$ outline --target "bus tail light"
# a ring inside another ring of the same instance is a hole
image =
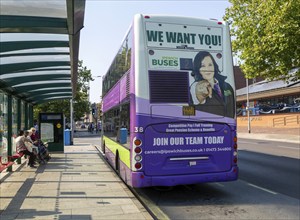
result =
[[[237,145],[237,138],[236,135],[233,139],[234,144],[233,145],[234,150],[237,150],[238,146]]]
[[[234,150],[237,150],[237,143],[234,143],[233,148],[234,146]]]
[[[141,147],[136,147],[134,150],[136,154],[140,154],[142,150]]]
[[[136,155],[135,157],[135,161],[139,162],[140,161],[142,160],[142,156],[140,155]]]
[[[142,168],[142,164],[138,162],[136,163],[135,164],[135,168],[138,170]]]
[[[142,143],[143,142],[139,139],[135,139],[134,142],[134,143],[136,146],[140,146]]]
[[[233,139],[233,147],[234,151],[233,154],[234,158],[233,161],[236,165],[237,161],[237,154],[238,156],[237,150],[238,146],[237,145],[237,138],[236,135]]]
[[[234,142],[237,143],[237,138],[236,135],[233,139]]]
[[[142,139],[136,137],[133,139],[133,143],[132,162],[133,165],[132,170],[135,171],[141,170],[143,166],[142,163],[143,156],[142,155],[142,150],[143,152],[142,146],[143,142]]]

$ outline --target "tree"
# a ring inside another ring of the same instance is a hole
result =
[[[240,65],[247,78],[252,78],[260,76],[270,80],[282,78],[287,78],[290,70],[300,66],[300,29],[299,25],[300,21],[300,0],[228,0],[233,5],[226,9],[226,13],[223,19],[229,22],[233,39],[232,44],[233,51],[241,60]],[[300,79],[300,72],[298,71],[294,80]]]
[[[79,120],[83,117],[85,113],[90,112],[90,106],[88,94],[89,90],[89,82],[94,80],[91,74],[91,70],[88,70],[87,67],[83,66],[83,61],[79,61],[78,66],[78,74],[76,91],[76,95],[73,100],[74,102],[74,119],[75,121]],[[66,118],[70,118],[70,102],[69,98],[64,100],[55,100],[45,103],[34,106],[34,118],[37,119],[40,112],[63,112],[66,117]]]

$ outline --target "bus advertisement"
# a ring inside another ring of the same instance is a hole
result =
[[[132,24],[123,41],[121,46],[110,67],[103,79],[103,91],[101,148],[108,161],[126,183],[133,187],[168,186],[187,184],[194,184],[206,182],[231,181],[238,179],[236,123],[235,90],[231,46],[229,28],[225,22],[195,18],[172,16],[144,15],[139,14],[135,16]]]

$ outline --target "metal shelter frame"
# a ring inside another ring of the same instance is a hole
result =
[[[71,99],[75,97],[77,82],[78,60],[79,50],[80,32],[83,27],[85,8],[85,0],[45,0],[41,1],[31,0],[11,0],[7,1],[0,1],[0,158],[7,158],[15,152],[14,139],[18,130],[28,128],[33,125],[33,106],[42,103],[54,100],[65,99]]]

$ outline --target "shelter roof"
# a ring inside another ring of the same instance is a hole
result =
[[[36,1],[26,0],[12,0],[8,1],[0,1],[0,89],[4,90],[33,104],[36,104],[57,99],[70,99],[75,96],[77,81],[78,60],[80,31],[83,27],[84,14],[85,10],[85,0]]]

